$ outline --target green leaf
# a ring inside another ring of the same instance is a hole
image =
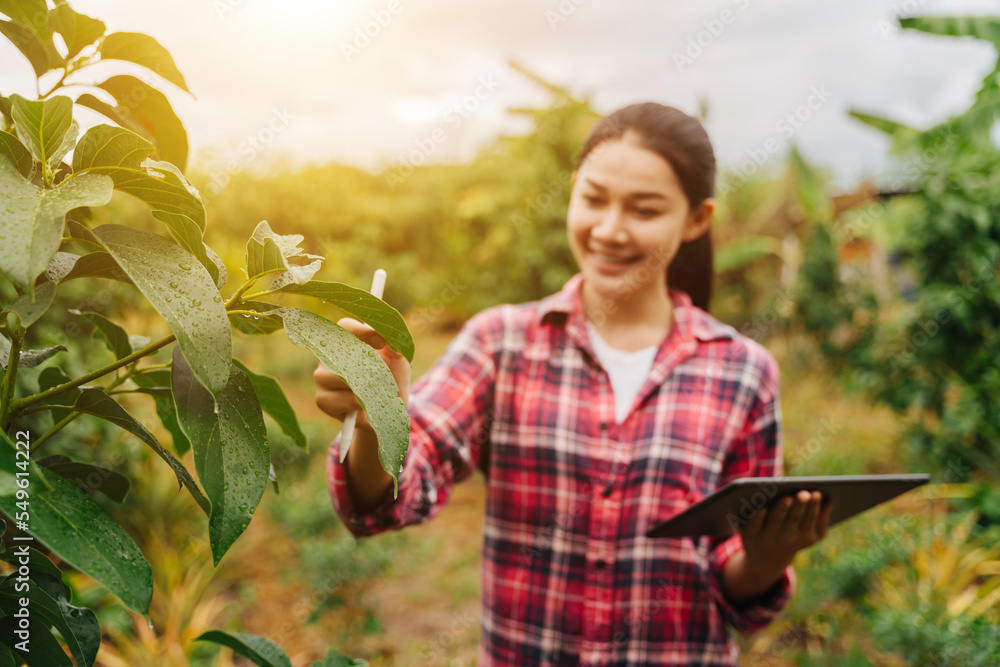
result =
[[[324,365],[343,379],[356,396],[377,435],[380,462],[387,473],[394,477],[394,493],[398,494],[398,478],[409,443],[410,420],[403,401],[398,396],[398,386],[387,366],[371,347],[338,325],[309,311],[286,307],[279,310],[287,334],[292,343],[310,349]]]
[[[29,149],[36,160],[52,169],[57,168],[62,158],[68,151],[64,140],[73,125],[72,112],[73,101],[66,96],[57,96],[41,101],[30,101],[18,95],[11,95],[13,119],[20,139]]]
[[[834,214],[833,204],[818,174],[803,158],[794,144],[790,152],[790,168],[795,177],[795,198],[805,217],[810,223],[826,223],[832,221]]]
[[[306,295],[317,298],[340,308],[359,320],[369,325],[383,337],[392,349],[405,356],[407,360],[412,362],[414,351],[414,342],[400,313],[391,306],[364,290],[341,283],[317,281],[311,281],[304,284],[287,284],[268,293],[289,293]]]
[[[56,293],[55,282],[46,282],[35,287],[32,294],[28,293],[17,298],[7,309],[17,315],[23,327],[27,328],[33,324],[46,312],[53,302]]]
[[[246,252],[247,273],[250,278],[269,272],[279,271],[272,290],[286,283],[307,283],[322,265],[323,257],[306,253],[298,246],[305,238],[301,235],[280,235],[273,232],[266,221],[260,221],[248,242]],[[303,266],[289,261],[291,259],[314,260]]]
[[[22,176],[27,179],[31,178],[34,167],[34,160],[29,150],[11,133],[0,131],[0,156],[6,157]]]
[[[130,481],[124,475],[108,469],[86,463],[69,461],[64,462],[60,461],[43,466],[50,471],[74,483],[80,490],[89,495],[94,491],[99,491],[111,500],[119,504],[123,503],[130,489]]]
[[[73,667],[73,663],[49,628],[40,625],[36,628],[31,628],[30,652],[24,652],[17,649],[16,644],[12,641],[10,648],[15,657],[15,661],[9,664],[16,665],[26,664],[30,667]],[[2,616],[0,620],[0,635],[7,637],[14,637],[18,624],[18,619],[13,616]]]
[[[205,244],[205,250],[208,257],[216,267],[215,273],[210,268],[210,272],[215,278],[217,287],[221,290],[222,287],[224,287],[228,280],[228,273],[224,263],[217,253]]]
[[[101,389],[88,388],[83,390],[73,407],[77,411],[92,415],[106,420],[137,436],[158,454],[172,469],[180,484],[185,486],[206,514],[211,514],[211,505],[180,461],[162,447],[156,438],[137,421],[120,405]]]
[[[68,57],[73,58],[85,47],[93,43],[105,33],[106,25],[101,21],[77,12],[64,2],[57,2],[55,8],[50,12],[49,21],[50,28],[59,33],[63,38],[68,50]]]
[[[216,566],[229,548],[246,529],[266,487],[270,457],[261,407],[249,378],[238,367],[232,367],[226,387],[213,398],[200,383],[185,359],[175,347],[171,376],[171,384],[176,406],[178,421],[192,445],[197,474],[212,504],[210,522],[210,540]]]
[[[121,128],[126,128],[146,140],[152,145],[154,142],[154,138],[146,129],[139,126],[135,126],[129,118],[120,112],[116,106],[109,104],[89,93],[85,93],[76,98],[76,104],[89,108],[103,115],[107,118],[115,122]]]
[[[71,270],[58,281],[62,282],[83,277],[98,277],[112,279],[129,284],[134,284],[133,282],[110,254],[106,252],[96,252],[78,257]]]
[[[857,120],[883,132],[887,134],[898,142],[907,142],[915,138],[920,133],[915,129],[888,119],[868,114],[853,110],[849,110],[849,115]]]
[[[186,130],[164,94],[135,77],[128,75],[118,75],[110,78],[97,86],[112,95],[116,102],[117,113],[127,121],[129,129],[141,128],[152,138],[159,159],[173,164],[183,171],[186,167],[188,152],[188,142]]]
[[[0,207],[0,269],[25,288],[29,288],[37,276],[43,272],[58,250],[67,211],[80,206],[107,204],[113,192],[111,178],[97,174],[74,175],[52,189],[44,190],[25,180],[8,161],[0,159],[0,198],[6,205]]]
[[[227,382],[232,354],[231,328],[219,292],[207,270],[195,261],[193,257],[178,245],[150,232],[120,225],[102,225],[92,231],[169,325],[177,338],[179,346],[201,382],[216,397]]]
[[[64,560],[104,585],[129,607],[142,614],[148,614],[153,584],[151,567],[128,533],[91,499],[70,483],[29,461],[29,487],[31,491],[31,527],[33,535]],[[0,458],[0,509],[12,517],[17,510],[15,449],[7,434],[0,436],[0,447],[7,451]]]
[[[717,249],[714,259],[714,269],[719,274],[740,269],[770,254],[781,256],[783,248],[782,240],[773,236],[761,235],[747,235],[739,238]]]
[[[272,304],[262,302],[248,301],[240,304],[239,309],[260,313],[260,317],[243,314],[235,314],[230,311],[228,313],[233,328],[245,334],[254,335],[261,334],[266,335],[283,328],[279,315],[269,316],[268,314],[276,311],[277,307]]]
[[[190,442],[177,421],[176,410],[172,393],[169,398],[162,397],[154,395],[154,401],[157,413],[163,425],[172,436],[174,450],[182,457],[190,448]],[[165,389],[170,392],[171,383],[169,370],[156,370],[136,374],[132,376],[132,380],[141,387],[151,389]]]
[[[39,365],[55,354],[61,351],[67,351],[66,347],[62,345],[39,349],[22,349],[20,354],[18,367],[32,368]],[[0,366],[6,369],[11,347],[11,342],[4,336],[0,334],[0,348],[2,348],[2,352],[0,352]]]
[[[153,150],[153,146],[140,136],[128,130],[107,125],[99,125],[87,131],[81,139],[74,153],[73,166],[74,173],[101,173],[113,178],[115,188],[143,200],[153,211],[189,217],[203,232],[206,220],[205,208],[198,193],[182,175],[152,160],[146,160]]]
[[[45,0],[0,0],[0,12],[11,19],[20,23],[26,26],[44,26],[47,22],[48,8]]]
[[[58,580],[62,585],[62,573],[49,558],[36,549],[27,546],[28,556],[28,568],[31,572],[32,579],[36,579],[41,575],[47,575]],[[22,556],[16,548],[8,551],[0,558],[6,562],[16,565],[22,564],[19,562]],[[64,589],[68,587],[63,584]]]
[[[124,358],[133,353],[128,334],[124,329],[99,313],[93,312],[84,312],[74,309],[68,309],[70,313],[84,318],[91,322],[102,333],[108,348],[119,360]]]
[[[62,369],[56,366],[50,366],[43,369],[38,375],[39,392],[44,392],[54,387],[63,385],[71,381]],[[73,388],[42,401],[43,404],[73,406],[80,393],[80,388]],[[71,410],[54,410],[50,413],[55,424],[70,414]]]
[[[249,377],[263,410],[272,417],[286,435],[292,438],[296,445],[303,449],[307,449],[307,440],[305,434],[302,432],[293,408],[284,393],[277,379],[268,375],[254,373],[240,361],[234,358],[233,363]]]
[[[44,275],[49,281],[58,282],[67,276],[72,270],[80,256],[76,254],[60,251],[55,254],[44,272]]]
[[[229,633],[217,630],[211,630],[197,637],[194,641],[210,641],[228,647],[238,654],[247,658],[260,667],[292,667],[292,663],[281,647],[269,639],[248,633]]]
[[[0,126],[0,129],[13,128],[13,122],[11,114],[11,103],[8,97],[0,95],[0,116],[6,125],[6,126]]]
[[[107,35],[100,47],[101,60],[114,59],[131,62],[142,66],[150,70],[184,90],[189,92],[183,77],[169,52],[153,38],[141,33],[120,32]]]
[[[82,665],[85,659],[79,642],[63,615],[60,605],[32,578],[28,583],[28,591],[19,590],[17,578],[11,577],[0,584],[0,608],[9,615],[15,614],[20,608],[20,598],[27,598],[32,622],[46,628],[55,627],[66,642],[74,658]],[[34,658],[30,662],[38,665]],[[72,665],[67,659],[66,664]]]
[[[197,259],[208,271],[214,283],[219,287],[220,270],[218,266],[208,255],[208,249],[203,240],[202,230],[195,221],[188,216],[164,211],[153,211],[153,217],[167,224],[174,239]]]
[[[313,662],[309,667],[365,667],[370,663],[361,659],[352,658],[342,654],[335,650],[330,650],[323,660],[318,660]]]
[[[899,22],[902,28],[915,30],[933,34],[952,36],[969,36],[989,41],[1000,50],[1000,17],[990,16],[963,16],[957,17],[935,16],[900,18]]]
[[[51,69],[47,50],[35,32],[17,23],[5,21],[0,21],[0,31],[25,57],[31,65],[36,77],[40,77]]]

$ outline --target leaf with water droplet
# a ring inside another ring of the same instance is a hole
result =
[[[402,400],[398,396],[398,386],[382,358],[374,353],[371,347],[338,325],[316,314],[296,308],[279,308],[288,337],[293,343],[311,349],[325,366],[345,380],[358,399],[378,437],[378,450],[380,462],[396,483],[394,490],[398,493],[398,468],[402,465],[409,443],[410,420]],[[328,338],[334,345],[324,346],[317,342]]]
[[[31,525],[33,536],[69,564],[92,577],[120,597],[127,606],[140,613],[148,613],[152,592],[152,569],[133,540],[116,521],[109,516],[101,506],[70,482],[38,466],[33,461],[28,463],[28,479],[31,491]],[[13,517],[18,512],[16,490],[17,469],[14,445],[6,434],[0,434],[0,510]],[[126,560],[120,556],[124,552],[131,556]]]
[[[193,448],[198,476],[213,505],[209,528],[213,556],[216,564],[244,530],[241,525],[247,507],[257,507],[268,480],[248,474],[250,465],[263,467],[269,464],[270,460],[262,409],[248,377],[241,369],[233,364],[226,386],[214,401],[195,376],[184,356],[175,349],[173,361],[172,388],[176,400],[178,419]]]
[[[112,191],[110,178],[94,174],[69,177],[53,189],[43,190],[25,179],[8,160],[0,156],[0,187],[6,185],[11,189],[4,196],[16,209],[12,212],[0,208],[0,227],[8,236],[7,242],[0,245],[0,269],[27,290],[31,287],[35,278],[44,271],[58,250],[66,216],[71,209],[83,206],[102,206],[110,201]]]
[[[186,359],[190,361],[200,380],[214,395],[225,386],[232,354],[232,335],[228,317],[222,304],[211,299],[220,293],[207,270],[196,264],[194,269],[182,273],[180,267],[190,255],[175,243],[150,232],[120,225],[103,225],[91,230],[93,234],[123,269],[170,326]],[[183,284],[193,300],[209,303],[203,311],[191,311],[181,299],[166,300],[177,294],[167,286],[172,282]],[[141,264],[141,259],[148,257],[152,262],[148,267]]]

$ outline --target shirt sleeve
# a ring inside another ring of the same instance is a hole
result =
[[[779,400],[777,363],[770,354],[765,352],[763,372],[759,390],[748,417],[746,434],[736,442],[727,456],[720,486],[740,477],[752,476],[769,477],[782,475],[782,419]],[[738,605],[727,599],[722,590],[722,569],[728,559],[743,548],[742,538],[739,534],[726,538],[711,539],[709,557],[712,576],[710,582],[712,594],[726,622],[739,632],[749,634],[763,629],[777,617],[791,598],[795,587],[795,573],[790,565],[781,577],[770,589],[751,601]]]
[[[438,514],[449,498],[454,483],[469,477],[478,465],[480,452],[488,441],[491,422],[496,365],[493,341],[501,325],[496,309],[488,309],[471,318],[448,346],[441,358],[412,385],[407,410],[411,423],[409,444],[402,471],[399,476],[399,494],[394,500],[391,486],[382,501],[371,512],[357,513],[348,490],[348,468],[339,462],[340,435],[330,444],[327,474],[334,510],[354,536],[365,536],[424,522]]]

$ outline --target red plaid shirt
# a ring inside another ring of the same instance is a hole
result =
[[[471,317],[437,363],[413,384],[410,399],[411,437],[396,501],[390,496],[372,513],[358,516],[345,489],[345,468],[339,464],[339,437],[331,444],[328,473],[335,510],[353,534],[360,536],[424,522],[441,511],[454,485],[488,462],[486,511],[483,540],[481,667],[552,665],[737,665],[738,654],[726,624],[744,633],[761,629],[774,619],[793,593],[794,575],[791,567],[769,592],[739,608],[725,598],[720,583],[722,565],[742,547],[739,535],[724,540],[645,538],[646,530],[737,477],[781,475],[782,462],[777,363],[762,346],[693,306],[686,293],[671,289],[675,324],[658,349],[650,374],[622,424],[615,423],[615,405],[609,377],[598,362],[586,332],[580,292],[583,276],[577,273],[560,292],[536,302],[493,307]]]

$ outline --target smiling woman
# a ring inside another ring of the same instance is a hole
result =
[[[819,497],[806,494],[772,510],[758,512],[740,534],[726,539],[649,539],[645,530],[738,477],[781,475],[782,439],[777,363],[766,349],[706,313],[712,265],[707,231],[713,214],[714,153],[699,122],[673,108],[649,103],[623,108],[600,121],[587,139],[575,177],[567,217],[569,242],[580,269],[560,291],[539,301],[490,307],[469,320],[436,364],[410,387],[411,366],[359,323],[348,319],[337,322],[376,349],[392,372],[411,421],[410,444],[399,478],[399,498],[392,498],[391,480],[378,465],[379,440],[370,428],[358,427],[346,461],[340,462],[341,437],[331,443],[328,472],[335,510],[354,535],[363,536],[426,521],[441,512],[456,483],[481,468],[487,475],[487,497],[483,547],[481,666],[557,665],[737,665],[738,654],[726,625],[746,633],[762,629],[778,615],[794,589],[793,556],[825,535],[829,514],[819,512]],[[317,406],[337,419],[361,406],[343,380],[321,366],[315,372]],[[689,268],[675,281],[676,267]]]

